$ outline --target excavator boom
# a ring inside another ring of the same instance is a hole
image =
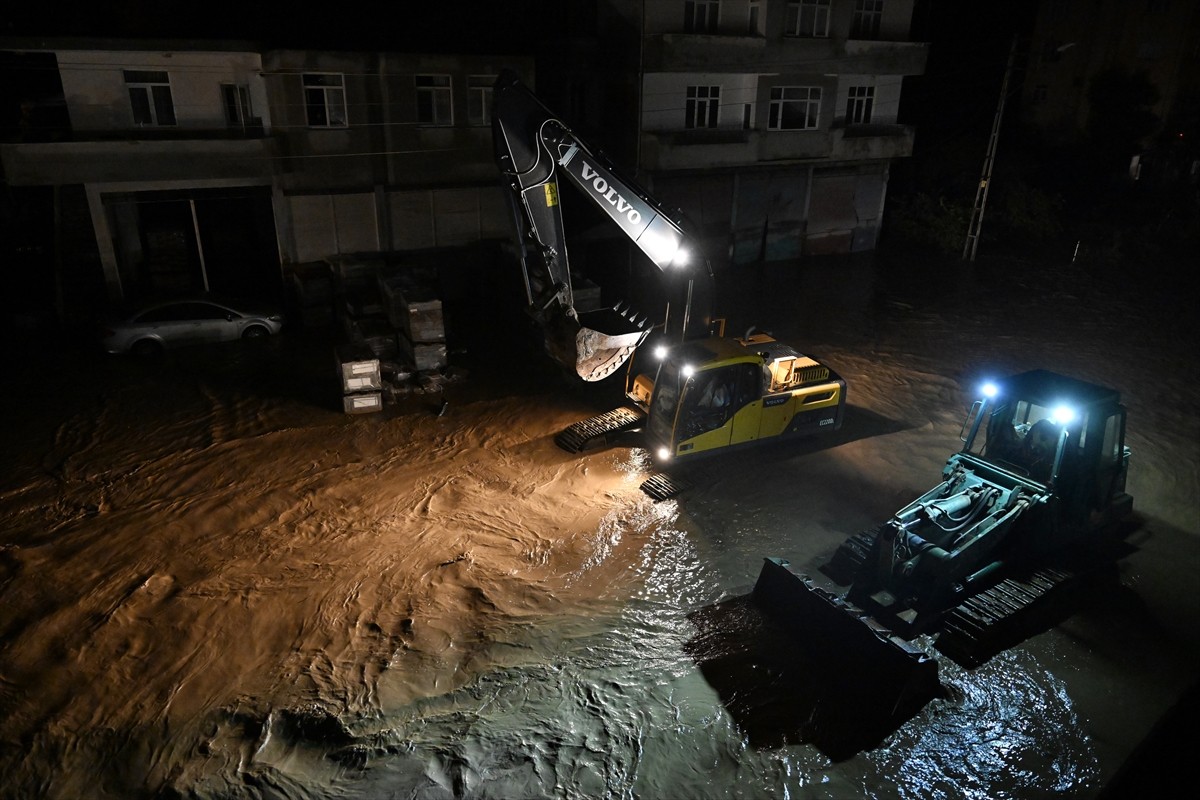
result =
[[[562,176],[607,215],[665,276],[664,282],[680,299],[676,315],[668,312],[662,324],[666,333],[677,340],[708,334],[711,314],[693,315],[692,308],[707,308],[711,301],[712,276],[707,263],[681,226],[636,184],[622,177],[554,115],[533,94],[513,72],[505,70],[494,86],[492,128],[496,162],[505,178],[517,228],[529,308],[544,333],[548,355],[586,381],[602,380],[626,362],[651,331],[652,321],[624,304],[586,311],[577,309],[564,231],[558,177]]]

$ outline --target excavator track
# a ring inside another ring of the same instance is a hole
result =
[[[652,499],[661,501],[673,498],[690,488],[691,484],[678,476],[674,476],[664,473],[657,473],[646,479],[639,488]]]
[[[1052,567],[1039,570],[1019,578],[1011,577],[969,598],[943,615],[936,645],[938,650],[964,666],[971,667],[978,666],[997,653],[1049,627],[1061,618],[1068,603],[1085,583],[1089,573],[1081,573],[1071,570]]]
[[[645,416],[640,410],[626,405],[600,415],[576,422],[556,435],[554,440],[557,445],[568,452],[578,453],[597,445],[606,443],[609,436],[631,429],[641,423]]]

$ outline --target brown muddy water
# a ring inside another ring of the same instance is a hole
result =
[[[213,348],[149,363],[95,357],[70,348],[22,358],[6,380],[0,522],[0,796],[6,798],[708,798],[1074,798],[1098,796],[1197,676],[1200,633],[1194,590],[1199,548],[1195,325],[1162,313],[1164,300],[1110,292],[1083,273],[1035,297],[999,274],[946,278],[939,293],[900,291],[872,265],[843,264],[839,273],[784,265],[725,279],[733,330],[756,323],[825,359],[848,380],[851,407],[843,430],[825,439],[764,447],[704,463],[681,496],[656,503],[637,489],[652,467],[636,447],[572,456],[553,445],[553,434],[596,409],[597,399],[564,385],[525,339],[500,330],[464,337],[450,354],[460,377],[435,393],[410,395],[369,416],[341,414],[331,343],[319,333],[293,332],[261,347]],[[1087,597],[1066,620],[968,670],[916,640],[940,664],[940,691],[898,714],[880,690],[896,677],[841,659],[838,642],[781,635],[746,598],[765,556],[781,556],[812,575],[843,539],[878,522],[938,480],[980,376],[1041,366],[1117,386],[1130,406],[1131,488],[1140,522],[1115,583]],[[1115,330],[1111,319],[1157,319],[1158,324]]]

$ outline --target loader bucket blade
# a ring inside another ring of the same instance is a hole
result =
[[[603,309],[579,314],[580,327],[575,337],[575,370],[584,381],[593,382],[603,380],[615,372],[630,358],[649,332],[613,309]]]
[[[862,610],[814,584],[805,576],[792,572],[785,560],[766,558],[752,593],[755,602],[795,635],[818,642],[830,659],[864,659],[875,666],[890,684],[886,687],[875,686],[876,691],[886,688],[888,696],[894,699],[894,713],[901,716],[912,714],[941,691],[937,660],[880,625]]]

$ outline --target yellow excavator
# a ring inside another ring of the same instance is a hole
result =
[[[625,405],[574,424],[556,436],[557,444],[572,453],[627,440],[631,432],[664,465],[767,440],[837,431],[842,425],[846,399],[846,382],[826,365],[770,335],[751,331],[741,337],[725,337],[724,321],[712,317],[713,274],[681,214],[669,212],[580,139],[536,98],[514,72],[504,71],[494,85],[492,127],[496,161],[508,187],[519,244],[529,312],[540,327],[548,356],[584,382],[603,381],[625,367]],[[654,319],[625,301],[588,311],[578,309],[573,286],[580,278],[572,274],[568,259],[559,186],[560,175],[606,214],[653,263],[668,299],[662,319]]]

